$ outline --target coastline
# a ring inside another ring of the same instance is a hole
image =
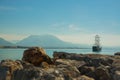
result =
[[[28,80],[32,79],[37,80],[74,80],[83,80],[81,79],[88,80],[119,80],[120,78],[120,57],[119,53],[114,54],[116,55],[111,55],[93,54],[80,54],[64,52],[54,52],[53,54],[53,58],[51,58],[47,55],[43,49],[36,47],[35,48],[31,48],[24,51],[24,54],[21,60],[2,60],[0,63],[0,73],[6,73],[4,74],[0,74],[0,80],[4,80],[7,78],[8,78],[7,80]],[[30,51],[33,50],[32,52]],[[36,53],[37,50],[37,55]],[[42,56],[40,57],[37,56]]]

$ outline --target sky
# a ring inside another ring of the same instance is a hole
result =
[[[101,44],[105,46],[120,46],[120,0],[0,0],[0,37],[5,38],[5,39],[10,41],[15,40],[21,40],[31,35],[36,35],[49,34],[54,35],[61,39],[62,40],[74,43],[85,44],[93,44],[94,42],[94,37],[97,33],[101,38]]]

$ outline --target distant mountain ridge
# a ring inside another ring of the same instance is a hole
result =
[[[2,38],[0,38],[0,46],[14,46],[16,45]]]
[[[32,35],[24,39],[17,43],[17,45],[22,46],[36,46],[49,47],[78,47],[78,45],[77,44],[73,44],[68,42],[63,41],[56,37],[52,35]]]
[[[35,46],[44,47],[86,47],[86,45],[79,44],[75,44],[68,42],[63,41],[56,37],[57,36],[49,35],[32,35],[28,37],[23,39],[23,40],[18,41],[20,42],[14,43],[10,43],[10,42],[5,40],[2,38],[0,38],[0,46],[16,46],[14,45],[19,46],[24,46],[31,47]]]

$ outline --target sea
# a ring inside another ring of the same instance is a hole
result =
[[[48,56],[53,57],[53,53],[54,51],[61,52],[75,53],[80,54],[101,54],[110,55],[114,55],[114,53],[119,52],[120,52],[120,49],[116,48],[106,48],[101,50],[103,51],[99,52],[92,52],[92,49],[88,48],[90,49],[45,49],[47,55],[50,55]],[[25,49],[10,49],[6,48],[8,49],[0,49],[0,61],[3,60],[8,59],[17,60],[21,60]]]

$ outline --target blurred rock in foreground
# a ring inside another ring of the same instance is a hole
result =
[[[33,48],[30,48],[24,51],[22,60],[30,63],[36,66],[41,66],[39,65],[43,62],[47,62],[48,64],[52,64],[53,63],[51,59],[46,53],[43,48],[35,47],[31,47]]]
[[[53,59],[48,56],[45,52],[43,48],[34,47],[26,50],[24,52],[22,60],[15,60],[17,61],[9,60],[2,60],[0,63],[0,80],[120,80],[120,56],[116,55],[114,56],[95,54],[80,54],[61,52],[54,52],[53,57],[54,55]]]

